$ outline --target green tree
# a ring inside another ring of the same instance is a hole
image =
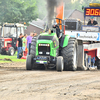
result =
[[[37,18],[38,17],[38,13],[36,12],[37,8],[36,5],[36,1],[34,0],[29,0],[31,1],[25,0],[0,0],[0,12],[1,10],[0,15],[0,21],[1,23],[6,22],[11,22],[9,23],[13,22],[11,23],[20,22],[28,22]]]

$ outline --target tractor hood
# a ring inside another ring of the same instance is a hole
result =
[[[54,43],[57,45],[53,47],[58,47],[59,46],[59,40],[58,40],[56,33],[51,33],[50,35],[49,33],[43,33],[38,37],[38,41],[40,43],[40,42],[43,43],[44,42],[44,43],[48,43],[50,41]],[[45,41],[45,42],[44,41]]]
[[[47,54],[48,52],[50,57],[51,56],[56,57],[56,51],[59,47],[59,41],[57,37],[56,33],[50,33],[52,34],[47,33],[44,33],[40,34],[37,40],[36,45],[36,57],[38,55],[42,55],[38,53],[40,52],[41,53],[42,51],[43,55],[47,56],[46,52]]]

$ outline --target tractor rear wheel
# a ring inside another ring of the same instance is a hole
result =
[[[26,69],[29,70],[36,68],[37,68],[37,64],[35,64],[33,59],[36,57],[36,46],[37,36],[36,36],[34,37],[33,38],[31,44],[30,50],[30,54],[27,58],[27,62],[26,60],[27,64],[29,62],[31,64],[27,65],[26,63]],[[28,59],[28,58],[31,60],[30,62]]]
[[[65,67],[64,65],[65,70],[72,70],[73,71],[77,70],[77,40],[73,38],[70,38],[68,44],[65,48],[62,49],[61,54],[63,56],[64,60],[64,63]]]
[[[36,56],[36,46],[37,36],[33,37],[31,44],[30,53],[30,55]]]
[[[26,61],[26,69],[28,70],[32,70],[33,64],[33,56],[32,55],[28,55]]]
[[[63,71],[64,69],[64,65],[63,58],[64,57],[60,56],[58,58],[57,56],[56,68],[57,71]]]
[[[100,70],[100,60],[97,56],[96,61],[97,62],[95,62],[98,70],[99,68]]]
[[[15,53],[15,49],[12,47],[10,47],[8,51],[8,55],[13,56]]]

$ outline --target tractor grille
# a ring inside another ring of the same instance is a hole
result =
[[[50,47],[44,46],[39,46],[38,49],[38,51],[49,52],[50,52]]]
[[[47,46],[39,46],[38,48],[38,52],[42,52],[43,53],[38,55],[48,55],[49,57],[50,54],[46,54],[46,52],[49,52],[50,53],[50,45],[49,47]]]

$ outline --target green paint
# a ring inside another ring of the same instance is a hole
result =
[[[50,56],[56,57],[56,49],[60,47],[59,46],[55,48],[54,49],[54,44],[52,40],[37,40],[36,47],[36,56],[40,55],[38,53],[38,45],[41,44],[50,44]]]
[[[56,49],[60,47],[59,46],[55,48],[54,49],[54,44],[52,40],[37,40],[36,47],[36,56],[40,55],[38,53],[38,45],[41,44],[50,44],[50,56],[56,57]],[[56,36],[57,40],[58,41],[59,41],[57,37],[56,33],[51,33],[50,35],[47,31],[47,33],[42,33],[39,35],[44,36]]]
[[[36,62],[40,62],[42,61],[36,60]],[[42,62],[46,62],[48,61],[44,61]]]
[[[57,34],[55,33],[50,33],[52,34],[46,33],[42,33],[39,35],[44,36],[53,36]]]
[[[53,46],[57,44],[52,42],[54,41],[50,40],[44,40],[46,39],[42,40],[37,40],[36,47],[36,56],[40,55],[38,53],[38,45],[41,44],[49,44],[50,46],[50,56],[56,57],[56,51],[59,47],[60,46],[55,47]],[[68,45],[69,37],[71,36],[67,35],[66,35],[64,40],[63,47],[66,47]],[[56,36],[57,40],[59,41],[57,37],[56,33],[50,33],[52,34],[46,33],[42,33],[41,36]]]
[[[69,44],[68,43],[70,36],[68,35],[66,35],[64,39],[63,47],[65,47]]]

